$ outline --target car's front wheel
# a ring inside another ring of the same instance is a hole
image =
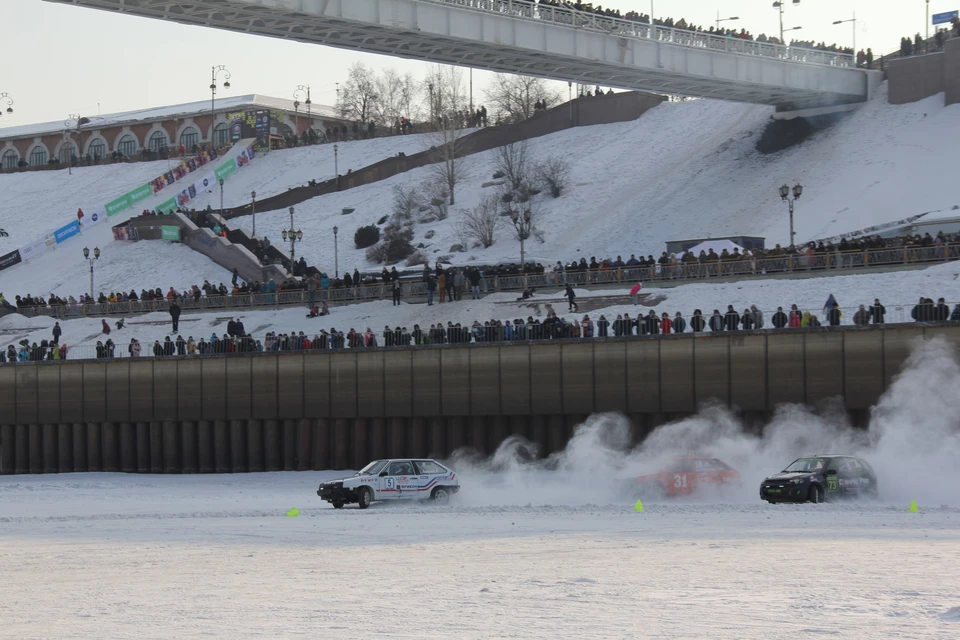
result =
[[[358,500],[358,505],[360,509],[366,509],[370,506],[373,501],[373,494],[372,490],[368,487],[361,487],[359,491]]]
[[[336,501],[331,503],[334,508],[337,509],[342,509],[344,506],[344,502],[338,501]]]
[[[432,497],[435,502],[442,505],[448,504],[450,500],[450,492],[446,488],[442,487],[438,487],[433,490]]]
[[[823,492],[822,488],[818,485],[815,484],[810,487],[809,500],[810,502],[816,504],[823,502]]]

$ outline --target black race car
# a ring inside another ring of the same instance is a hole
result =
[[[862,458],[848,455],[819,454],[814,456],[797,459],[782,472],[765,478],[760,487],[760,498],[771,503],[782,502],[810,502],[817,503],[838,498],[877,497],[878,493],[877,476],[869,463]]]

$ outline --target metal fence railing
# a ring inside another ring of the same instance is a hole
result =
[[[327,333],[323,330],[304,337],[275,338],[245,336],[232,338],[225,335],[215,341],[202,338],[198,341],[178,340],[120,344],[106,338],[93,345],[87,344],[75,346],[33,343],[13,345],[14,356],[11,360],[9,347],[3,347],[0,363],[69,360],[242,355],[267,351],[288,351],[295,352],[366,348],[387,346],[400,347],[554,340],[600,340],[616,337],[650,337],[654,334],[662,336],[662,311],[651,320],[649,309],[627,306],[626,322],[620,316],[607,318],[593,313],[589,322],[578,320],[589,315],[577,313],[578,321],[522,323],[464,323],[461,328],[441,329],[441,333],[426,330],[421,333],[391,331],[391,338],[382,333],[376,334],[376,344],[365,346],[362,332],[355,340],[349,332]],[[728,317],[726,309],[702,309],[703,333],[812,329],[829,326],[830,319],[823,309],[796,309],[797,319],[791,320],[792,309],[789,304],[783,307],[783,317],[774,308],[755,312],[748,308],[735,308],[736,322]],[[955,302],[945,302],[943,307],[900,303],[884,305],[882,314],[874,314],[869,300],[863,305],[840,307],[839,326],[894,325],[919,322],[933,326],[946,324],[960,325],[960,306]],[[681,314],[685,326],[683,333],[695,332],[694,313]],[[676,310],[666,312],[673,326],[665,333],[676,333]]]
[[[852,54],[838,53],[797,46],[787,46],[669,27],[634,20],[606,16],[567,7],[539,4],[525,0],[428,0],[431,2],[525,19],[552,23],[564,26],[597,30],[623,37],[651,39],[679,46],[707,49],[742,55],[750,55],[781,59],[799,63],[844,67],[855,67],[855,58]]]
[[[788,255],[761,259],[658,265],[651,267],[634,267],[491,276],[482,278],[480,288],[485,293],[520,291],[528,287],[539,288],[569,284],[577,286],[611,286],[638,282],[695,281],[702,279],[730,277],[744,277],[837,270],[843,271],[871,267],[925,264],[960,260],[960,243],[930,247],[894,248],[859,251]],[[284,306],[310,306],[326,303],[335,305],[384,299],[392,297],[392,283],[378,283],[351,287],[320,289],[312,293],[306,290],[294,290],[252,294],[221,295],[182,298],[177,301],[182,310],[207,311],[221,310],[240,311],[245,309]],[[171,300],[134,301],[88,304],[21,307],[18,311],[26,316],[48,316],[62,319],[137,314],[168,311]],[[426,283],[420,280],[403,280],[401,294],[403,299],[419,299],[426,295]],[[469,296],[469,282],[465,289]]]

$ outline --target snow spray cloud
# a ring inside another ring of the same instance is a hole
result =
[[[916,344],[901,373],[872,410],[868,429],[852,428],[839,405],[816,411],[800,405],[782,405],[759,435],[748,432],[735,413],[722,406],[705,406],[697,415],[657,428],[639,446],[633,447],[630,423],[620,414],[597,414],[580,425],[564,450],[540,459],[537,445],[517,436],[507,439],[489,459],[460,450],[450,460],[469,489],[460,495],[462,503],[481,505],[581,505],[629,502],[637,497],[636,476],[666,469],[676,456],[703,455],[720,458],[740,471],[742,483],[692,497],[694,501],[758,503],[758,486],[763,477],[780,470],[797,457],[818,453],[850,453],[864,456],[874,465],[879,477],[881,501],[902,503],[914,499],[931,506],[960,504],[960,365],[953,347],[942,338]]]

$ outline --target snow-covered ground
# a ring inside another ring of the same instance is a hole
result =
[[[593,291],[577,290],[580,298],[615,296],[605,307],[567,314],[567,304],[559,289],[542,289],[527,303],[517,302],[518,293],[492,294],[476,301],[467,299],[442,305],[406,304],[395,306],[388,300],[333,307],[331,316],[308,320],[304,307],[232,312],[243,320],[246,329],[260,340],[268,330],[282,333],[301,330],[312,336],[324,328],[382,331],[385,324],[413,329],[415,323],[424,328],[436,322],[471,323],[475,320],[545,317],[549,306],[571,321],[589,314],[595,321],[602,313],[610,320],[623,313],[669,312],[672,318],[680,310],[687,319],[698,307],[707,316],[715,309],[725,312],[730,303],[740,312],[754,303],[766,313],[767,321],[779,305],[789,310],[791,303],[820,316],[828,296],[832,293],[843,308],[843,324],[851,324],[858,305],[869,305],[878,296],[887,308],[887,322],[910,321],[909,314],[918,297],[943,298],[952,306],[960,301],[960,263],[949,263],[920,270],[874,274],[796,279],[777,279],[728,283],[697,283],[668,288],[646,287],[652,306],[632,306],[627,289]],[[17,314],[0,318],[0,347],[26,338],[35,342],[48,337],[55,320],[45,317],[25,318]],[[109,336],[119,345],[134,337],[146,345],[170,335],[169,314],[160,312],[129,319],[126,328]],[[123,270],[132,261],[121,258],[100,277],[111,277],[110,284],[142,287],[167,287],[161,270],[155,277],[147,260],[140,269]],[[179,328],[183,336],[198,339],[224,333],[227,313],[220,311],[201,313],[185,311]],[[72,347],[95,344],[104,338],[99,317],[62,321],[63,341]],[[56,290],[63,295],[86,291],[88,273],[79,271]],[[197,262],[206,260],[211,283],[227,279],[229,274],[199,255]],[[161,252],[160,243],[114,244],[111,248],[123,246],[134,252],[150,246]],[[194,253],[172,245],[163,250],[180,259]]]
[[[780,185],[800,183],[806,188],[798,204],[795,223],[798,241],[849,232],[928,211],[949,210],[960,201],[952,187],[952,148],[942,142],[941,132],[960,128],[960,105],[944,107],[942,94],[908,106],[887,105],[885,84],[875,98],[838,124],[797,147],[765,157],[754,148],[772,114],[769,107],[707,100],[662,104],[633,122],[578,128],[532,140],[528,145],[533,160],[564,157],[571,165],[571,188],[558,200],[538,195],[534,207],[545,242],[529,241],[526,246],[527,256],[545,262],[638,253],[660,255],[667,241],[695,237],[747,235],[766,237],[768,246],[787,242],[789,231],[787,208],[776,193]],[[353,231],[390,213],[394,185],[420,185],[430,174],[424,167],[378,183],[309,200],[296,207],[296,226],[304,230],[305,240],[299,251],[311,263],[332,271],[334,250],[333,226],[339,226],[339,268],[367,267],[364,251],[353,248]],[[447,220],[417,226],[414,244],[424,243],[429,259],[446,253],[458,241],[453,227],[457,209],[473,207],[491,188],[480,187],[493,176],[495,151],[465,158],[466,178],[457,189],[457,202]],[[505,226],[497,232],[496,243],[488,249],[474,249],[457,257],[482,261],[519,261],[519,245]],[[285,212],[258,214],[257,231],[279,242],[281,230],[290,224]],[[349,217],[339,214],[345,206],[356,210]],[[236,222],[249,227],[249,217]]]
[[[830,415],[784,405],[761,433],[745,431],[735,415],[717,407],[660,428],[634,448],[624,417],[610,414],[589,417],[564,450],[543,464],[517,454],[525,443],[507,442],[487,461],[456,453],[449,461],[464,487],[451,505],[375,504],[370,510],[335,510],[317,499],[315,486],[337,472],[298,472],[245,475],[167,476],[74,473],[57,476],[0,476],[0,635],[4,638],[402,638],[684,639],[855,638],[954,639],[960,623],[960,495],[954,490],[960,480],[960,397],[954,390],[960,371],[955,350],[936,340],[918,349],[872,413],[868,430],[852,429]],[[755,490],[763,476],[785,467],[795,456],[828,449],[866,455],[881,478],[879,501],[775,506],[761,504]],[[648,501],[638,513],[631,478],[692,450],[720,457],[741,470],[743,485],[691,499]],[[910,500],[917,500],[919,513],[908,512]],[[301,515],[285,517],[294,506]]]

